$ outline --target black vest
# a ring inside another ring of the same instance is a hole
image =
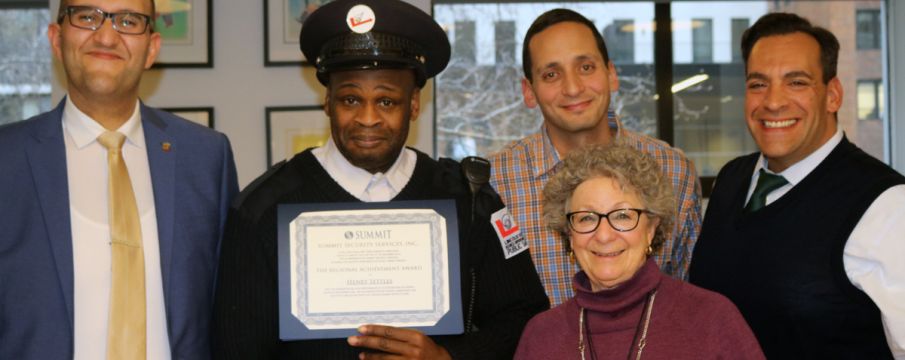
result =
[[[751,177],[758,157],[757,153],[735,159],[720,171],[709,204],[690,268],[690,281],[699,286],[722,293],[735,303],[751,327],[769,359],[892,359],[884,333],[878,308],[867,295],[852,285],[844,270],[842,255],[846,241],[864,212],[882,192],[895,185],[905,183],[904,177],[844,139],[823,162],[780,199],[753,213],[743,212]]]

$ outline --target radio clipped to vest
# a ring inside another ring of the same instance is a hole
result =
[[[473,156],[468,156],[461,161],[462,170],[468,182],[473,196],[478,192],[481,187],[489,182],[490,174],[490,162],[484,158]]]

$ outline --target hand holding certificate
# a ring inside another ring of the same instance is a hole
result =
[[[352,336],[347,339],[348,343],[353,346],[377,350],[381,352],[401,356],[407,359],[427,359],[436,360],[451,359],[449,353],[442,347],[433,342],[429,337],[416,330],[377,325],[366,325],[358,328],[362,336]],[[368,354],[366,351],[361,354]]]
[[[428,201],[422,202],[300,204],[281,205],[279,211],[280,259],[280,335],[283,340],[350,336],[356,333],[355,329],[364,324],[382,324],[397,327],[417,327],[429,334],[449,334],[462,332],[461,305],[459,301],[458,246],[454,203],[450,201]]]

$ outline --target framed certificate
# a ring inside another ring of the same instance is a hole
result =
[[[417,329],[429,335],[463,333],[459,266],[458,227],[454,200],[430,200],[365,203],[281,204],[278,210],[278,243],[280,339],[287,340],[348,337],[357,333],[357,327],[364,324],[378,324]]]

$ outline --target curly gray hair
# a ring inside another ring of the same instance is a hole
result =
[[[650,156],[626,145],[591,145],[574,151],[568,155],[553,178],[547,182],[544,191],[543,215],[547,226],[566,235],[564,246],[566,252],[571,250],[568,234],[568,222],[565,215],[569,210],[569,201],[576,188],[586,180],[596,177],[612,178],[622,188],[635,192],[651,215],[660,219],[651,246],[654,251],[659,249],[672,231],[676,211],[675,198],[670,180],[664,176],[658,163]]]

